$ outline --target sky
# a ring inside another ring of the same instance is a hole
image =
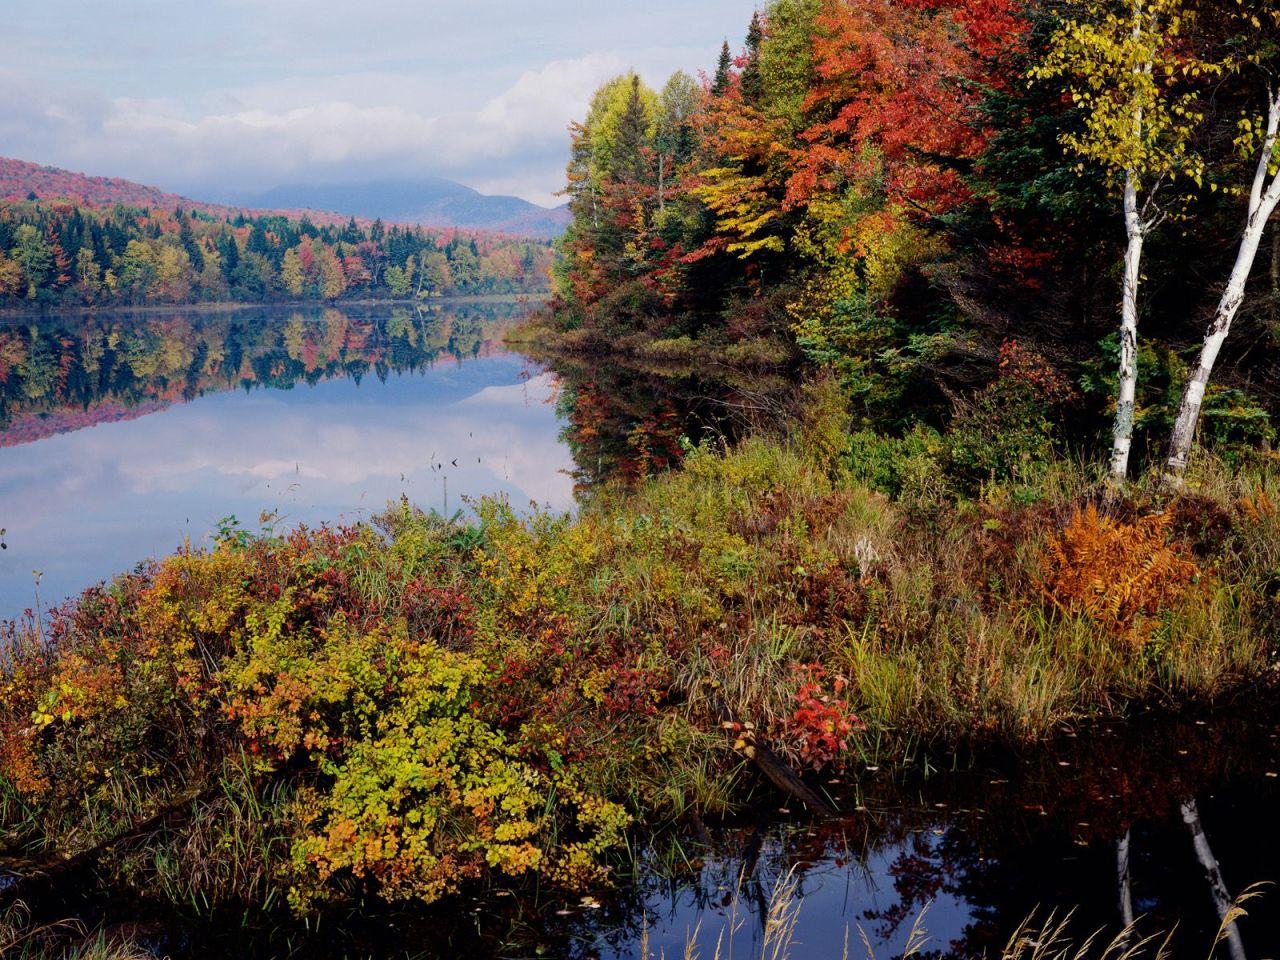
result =
[[[229,199],[288,183],[356,182],[427,174],[448,176],[490,193],[510,193],[550,206],[562,185],[569,121],[581,117],[596,85],[632,66],[655,85],[676,69],[711,70],[723,39],[740,46],[755,0],[451,0],[5,0],[5,25],[0,37],[0,154],[88,173],[126,177],[206,200]]]

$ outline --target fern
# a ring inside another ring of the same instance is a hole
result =
[[[1112,635],[1129,637],[1140,644],[1149,636],[1153,618],[1178,601],[1202,575],[1185,544],[1169,541],[1170,516],[1167,512],[1148,516],[1129,523],[1104,515],[1093,504],[1076,512],[1060,534],[1049,542],[1042,563],[1040,589],[1048,602],[1063,613],[1087,615]]]

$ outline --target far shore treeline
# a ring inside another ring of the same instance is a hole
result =
[[[91,205],[71,200],[35,200],[0,202],[0,307],[16,308],[233,302],[336,301],[347,299],[420,299],[438,296],[538,293],[546,289],[552,253],[549,242],[492,234],[321,218],[332,222],[318,223],[306,215],[210,212],[206,209]]]

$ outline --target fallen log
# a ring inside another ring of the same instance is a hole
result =
[[[800,777],[759,735],[753,723],[734,721],[724,703],[713,695],[709,701],[723,728],[734,740],[732,746],[737,753],[754,764],[777,789],[805,804],[811,811],[823,814],[833,814],[838,812],[834,805],[804,782]]]

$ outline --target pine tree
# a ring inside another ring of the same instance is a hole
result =
[[[620,179],[633,182],[642,182],[646,177],[648,170],[648,161],[646,155],[649,137],[648,132],[649,122],[641,92],[639,75],[633,75],[628,103],[619,123],[614,158],[614,169]]]
[[[711,94],[716,97],[721,97],[728,91],[731,78],[732,55],[727,40],[725,40],[722,47],[716,72],[711,87]]]
[[[757,104],[763,99],[764,91],[763,77],[760,67],[760,51],[764,36],[763,24],[758,12],[753,15],[746,38],[746,57],[741,76],[741,87],[744,101],[750,104]]]

